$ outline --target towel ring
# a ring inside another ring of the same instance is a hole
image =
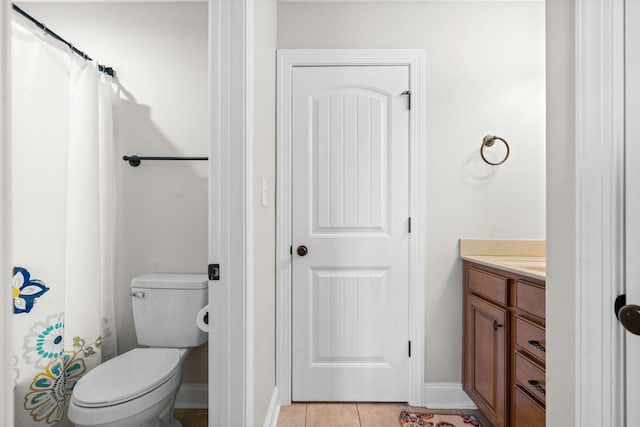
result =
[[[500,165],[505,162],[508,158],[510,153],[510,148],[506,140],[500,137],[492,135],[486,135],[482,141],[480,152],[482,159],[488,164],[494,166]],[[498,140],[504,143],[506,149],[506,153],[504,157],[501,161],[497,162],[492,162],[487,159],[484,154],[484,148],[493,146],[496,140]]]

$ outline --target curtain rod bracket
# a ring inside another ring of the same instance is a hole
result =
[[[123,160],[128,161],[130,166],[134,167],[138,167],[141,163],[141,160],[137,157],[139,156],[123,156]]]

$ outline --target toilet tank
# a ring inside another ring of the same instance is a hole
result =
[[[139,344],[153,347],[173,347],[182,348],[198,346],[208,340],[208,335],[199,329],[196,323],[196,317],[201,308],[208,304],[208,277],[204,274],[182,274],[154,273],[132,278],[131,289],[134,321],[137,339]]]

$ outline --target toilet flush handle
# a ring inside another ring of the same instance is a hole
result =
[[[144,298],[145,294],[144,292],[138,291],[134,291],[136,292],[132,292],[129,294],[131,297],[138,298]]]

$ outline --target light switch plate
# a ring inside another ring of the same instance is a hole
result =
[[[266,207],[267,205],[267,180],[264,178],[262,178],[262,199],[261,203],[263,207]]]

